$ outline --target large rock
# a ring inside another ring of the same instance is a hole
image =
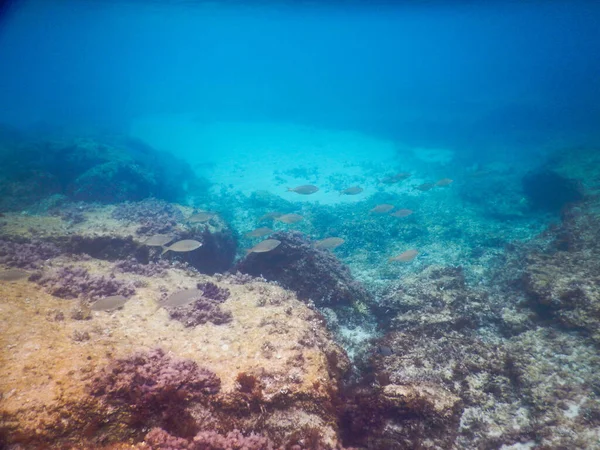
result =
[[[27,215],[6,213],[4,218],[3,237],[4,241],[52,243],[65,253],[74,254],[85,254],[95,258],[113,261],[133,258],[143,264],[163,260],[184,262],[203,273],[212,274],[226,271],[232,266],[235,255],[237,243],[233,232],[222,218],[216,216],[207,223],[195,225],[186,222],[186,218],[193,214],[193,208],[168,203],[154,199],[148,199],[143,201],[124,203],[114,206],[92,205],[81,203],[64,203],[52,209],[49,215]],[[182,239],[195,239],[203,244],[199,249],[188,253],[179,253],[169,252],[161,256],[162,248],[143,245],[145,240],[157,233],[170,234],[173,238],[172,242]]]
[[[5,445],[20,445],[26,448],[98,448],[110,444],[131,444],[142,440],[150,427],[159,427],[167,433],[188,438],[196,433],[217,431],[224,435],[236,428],[246,434],[257,432],[278,445],[294,445],[311,437],[319,441],[322,449],[334,448],[339,443],[336,406],[340,380],[350,367],[345,354],[333,341],[318,315],[283,288],[244,276],[203,276],[182,269],[168,268],[160,276],[148,276],[132,273],[118,275],[136,285],[136,294],[122,309],[112,312],[89,312],[86,300],[65,300],[51,296],[32,281],[2,282],[0,316],[2,335],[0,375],[1,409],[0,441]],[[218,325],[208,322],[190,328],[172,318],[156,301],[182,289],[195,287],[199,281],[217,286],[231,294],[218,306],[230,314],[231,321]],[[75,260],[63,257],[47,262],[44,271],[49,272],[63,265],[75,265],[98,277],[114,273],[114,263],[94,259]]]
[[[0,206],[2,210],[20,210],[26,208],[50,195],[61,194],[69,196],[72,200],[93,201],[109,203],[127,200],[136,201],[152,196],[171,201],[181,200],[186,195],[186,185],[200,185],[190,167],[167,153],[157,151],[141,142],[122,136],[105,135],[100,137],[36,140],[6,140],[0,143],[0,190],[3,194]]]
[[[312,301],[318,306],[332,306],[367,305],[371,303],[370,295],[361,284],[353,279],[349,269],[338,260],[331,252],[315,248],[300,232],[279,232],[274,234],[269,238],[280,240],[281,244],[272,251],[264,253],[250,253],[235,266],[235,270],[257,276],[261,276],[271,281],[276,281],[286,288],[296,292],[299,298]]]
[[[526,258],[526,269],[523,275],[523,285],[532,304],[543,317],[557,320],[564,326],[582,331],[596,343],[600,345],[600,260],[597,256],[600,252],[600,220],[596,212],[579,208],[572,208],[564,214],[561,225],[549,231],[545,237],[552,243],[542,251],[532,251]]]

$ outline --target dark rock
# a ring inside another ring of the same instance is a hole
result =
[[[544,169],[526,174],[522,180],[522,185],[524,193],[528,199],[532,209],[553,212],[558,212],[568,204],[578,202],[583,200],[583,191],[579,182],[564,177],[553,171]]]
[[[350,270],[339,261],[331,252],[314,248],[311,244],[300,232],[279,232],[272,235],[272,239],[280,240],[281,244],[272,251],[264,253],[251,253],[244,258],[235,266],[235,270],[255,276],[261,276],[270,281],[276,281],[286,288],[295,291],[300,299],[311,300],[318,306],[352,305],[356,303],[371,304],[370,294],[365,290],[363,286],[352,278]]]

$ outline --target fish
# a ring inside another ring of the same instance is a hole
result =
[[[415,187],[415,189],[422,191],[428,191],[432,189],[436,185],[433,183],[424,183],[420,185]]]
[[[182,240],[178,241],[167,247],[163,247],[163,252],[160,254],[163,255],[168,251],[181,252],[188,252],[193,251],[201,247],[202,243],[196,240],[185,239],[187,240]]]
[[[378,353],[383,356],[389,356],[393,355],[393,351],[391,347],[383,345],[379,345],[378,347],[377,345],[377,353]]]
[[[365,190],[364,189],[358,186],[354,186],[350,187],[341,191],[340,190],[340,195],[356,195],[361,193]]]
[[[111,311],[119,308],[123,306],[129,299],[121,295],[115,295],[113,296],[106,297],[96,300],[90,307],[90,309],[96,311]]]
[[[320,249],[328,249],[332,250],[336,248],[345,243],[345,240],[341,238],[337,237],[329,237],[331,238],[326,238],[315,242],[314,247]]]
[[[389,258],[390,263],[391,262],[409,262],[413,260],[418,254],[419,252],[414,249],[410,249],[394,257]]]
[[[399,210],[393,212],[391,215],[392,216],[400,218],[406,217],[411,215],[412,213],[413,215],[413,211],[409,209],[399,209]]]
[[[269,220],[273,220],[283,215],[283,213],[277,212],[270,212],[265,214],[258,219],[258,222],[261,222]]]
[[[434,184],[437,186],[442,187],[449,186],[454,180],[448,178],[444,178],[439,180]]]
[[[201,211],[194,214],[187,219],[188,222],[193,223],[204,223],[210,221],[215,215],[216,214],[205,211]]]
[[[204,292],[199,289],[187,289],[171,294],[165,301],[160,302],[161,306],[166,307],[176,307],[185,305],[199,299],[203,296]]]
[[[29,276],[29,274],[27,271],[20,269],[9,269],[0,272],[0,281],[14,281],[19,280],[25,278]]]
[[[388,204],[381,204],[376,206],[369,211],[370,213],[379,214],[384,214],[390,212],[393,208],[394,210],[394,205]]]
[[[281,241],[274,239],[269,239],[262,241],[250,249],[247,250],[247,254],[254,253],[263,253],[271,251],[278,247],[281,243]]]
[[[150,246],[164,246],[173,240],[173,236],[171,236],[163,234],[155,234],[147,239],[144,243],[145,245]]]
[[[294,188],[287,188],[288,193],[289,192],[294,192],[303,195],[309,195],[319,191],[319,188],[313,185],[302,185]]]
[[[303,216],[302,216],[298,214],[293,213],[289,214],[285,214],[274,219],[284,223],[289,224],[293,224],[299,222],[303,220]]]
[[[387,176],[380,180],[382,183],[387,184],[393,184],[406,179],[410,177],[411,175],[410,173],[406,172],[401,172],[394,175],[391,175]]]
[[[273,231],[275,231],[270,228],[266,227],[261,227],[246,233],[245,234],[244,236],[248,238],[253,238],[262,237],[272,233]]]

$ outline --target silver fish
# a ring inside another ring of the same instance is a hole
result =
[[[185,305],[199,299],[203,296],[203,291],[198,289],[188,289],[186,290],[182,290],[170,295],[165,301],[161,302],[162,307],[176,307]]]
[[[127,298],[121,295],[115,295],[113,296],[105,297],[95,301],[89,308],[95,311],[111,311],[119,308],[123,306],[128,300]]]
[[[326,238],[315,242],[314,247],[320,249],[328,249],[332,250],[338,247],[344,243],[345,241],[344,239],[337,237],[329,237],[331,238]]]
[[[25,278],[29,275],[29,273],[21,269],[7,269],[9,270],[1,271],[0,274],[0,281],[14,281]]]
[[[185,239],[187,240],[182,240],[178,241],[167,247],[163,247],[163,252],[160,254],[163,255],[168,251],[181,252],[188,252],[193,251],[201,247],[202,243],[196,240]]]
[[[274,239],[269,239],[262,241],[247,251],[247,253],[263,253],[271,251],[276,248],[281,244],[281,241]]]

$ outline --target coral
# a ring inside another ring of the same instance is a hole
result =
[[[175,437],[160,429],[154,428],[145,436],[145,442],[150,445],[152,450],[275,450],[273,443],[268,438],[252,433],[246,436],[237,430],[232,431],[224,435],[214,431],[204,431],[200,432],[191,440],[184,439]]]
[[[192,327],[209,322],[218,325],[224,324],[232,320],[232,316],[230,312],[221,310],[219,304],[224,302],[230,295],[228,290],[221,288],[210,282],[198,283],[197,288],[203,291],[203,295],[198,299],[188,304],[179,307],[169,308],[170,317],[181,322],[187,327]]]
[[[131,282],[119,280],[114,275],[106,276],[101,276],[90,274],[86,269],[72,266],[66,266],[44,274],[39,273],[31,275],[30,279],[45,287],[48,292],[57,297],[68,299],[81,297],[91,299],[115,295],[122,295],[127,297],[135,294],[135,290]]]
[[[228,299],[230,295],[229,289],[219,287],[215,284],[210,282],[205,282],[203,283],[197,283],[197,289],[203,290],[203,297],[221,303]]]
[[[132,414],[132,422],[157,423],[177,429],[187,427],[186,407],[190,402],[201,400],[207,396],[218,393],[220,389],[220,380],[214,373],[197,365],[194,361],[169,357],[161,348],[148,351],[141,351],[124,358],[114,360],[92,380],[88,389],[93,396],[102,397],[107,403],[126,409]]]
[[[180,223],[184,220],[183,214],[176,206],[161,200],[151,198],[136,202],[127,202],[118,204],[111,214],[114,219],[130,222],[139,223],[140,227],[136,230],[139,235],[148,235],[169,233]]]
[[[117,261],[115,262],[114,267],[117,272],[126,273],[131,273],[148,277],[163,276],[166,272],[166,270],[173,266],[171,263],[165,260],[151,261],[146,264],[142,264],[132,257],[126,259]]]
[[[280,240],[281,244],[271,252],[263,253],[250,253],[235,266],[235,270],[257,276],[262,276],[268,280],[278,282],[283,286],[296,292],[299,298],[313,301],[319,306],[351,305],[355,302],[371,304],[372,300],[370,294],[357,282],[352,277],[348,268],[341,263],[334,255],[327,251],[314,248],[302,234],[297,232],[279,232],[272,235],[271,238]]]
[[[38,269],[48,260],[56,257],[60,255],[61,251],[56,245],[38,240],[29,240],[13,241],[5,239],[0,239],[0,263],[12,267],[27,269]]]

